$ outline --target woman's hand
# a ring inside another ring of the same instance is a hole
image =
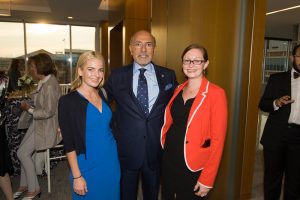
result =
[[[198,182],[197,182],[194,188],[195,194],[196,195],[201,197],[205,197],[208,193],[210,190],[210,188],[208,188],[202,185]]]
[[[73,187],[76,194],[77,193],[78,195],[82,195],[81,196],[86,194],[88,192],[87,187],[87,185],[85,180],[82,176],[79,178],[74,179],[73,183]]]
[[[22,101],[20,107],[23,111],[28,111],[29,107],[30,109],[29,103],[28,105],[26,101]]]

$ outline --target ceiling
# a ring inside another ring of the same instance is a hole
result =
[[[107,9],[100,7],[101,0],[9,0],[0,0],[0,8],[6,6],[11,2],[11,17],[0,17],[0,21],[18,21],[23,20],[27,22],[41,22],[54,23],[69,23],[71,24],[76,22],[76,24],[97,24],[103,20],[108,20],[108,13]],[[67,18],[68,16],[72,16],[74,18],[72,20]],[[104,0],[105,2],[110,0]]]
[[[295,9],[278,13],[269,15],[266,16],[266,33],[265,35],[269,37],[282,38],[297,40],[298,34],[298,29],[300,22],[300,8]],[[300,0],[268,0],[267,11],[268,12],[269,12],[286,8],[295,6],[300,5]]]
[[[103,20],[108,20],[108,10],[113,11],[123,0],[9,0],[0,0],[0,9],[11,1],[11,17],[0,17],[0,21],[18,21],[23,20],[27,22],[36,22],[59,23],[91,25],[98,24]],[[287,11],[266,16],[266,36],[271,37],[297,39],[298,31],[298,24],[300,24],[300,8]],[[267,10],[268,12],[294,6],[300,4],[300,0],[267,0]],[[68,16],[72,16],[74,20],[67,19]],[[108,1],[110,5],[108,8]]]

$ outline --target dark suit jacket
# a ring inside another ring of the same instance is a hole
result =
[[[113,132],[117,141],[120,162],[122,167],[133,170],[140,168],[146,157],[150,168],[154,169],[159,167],[161,158],[160,133],[163,123],[164,111],[167,104],[172,95],[177,83],[174,71],[154,64],[155,71],[159,87],[159,94],[150,112],[148,118],[144,115],[138,101],[133,92],[132,84],[133,78],[133,64],[113,70],[105,86],[109,100],[115,100],[116,104],[116,110],[114,114],[114,123]]]
[[[288,72],[284,72],[271,75],[270,77],[263,95],[260,101],[259,106],[260,109],[265,112],[269,112],[269,116],[266,123],[261,140],[262,145],[271,147],[280,145],[281,142],[286,130],[289,117],[291,109],[291,104],[286,105],[282,107],[275,111],[273,107],[273,101],[278,98],[287,95],[291,96],[291,71],[286,71]]]

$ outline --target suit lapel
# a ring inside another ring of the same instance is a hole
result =
[[[139,102],[135,95],[134,96],[133,89],[133,64],[129,66],[127,70],[128,70],[127,72],[126,83],[126,87],[128,91],[128,93],[132,101],[135,105],[136,110],[142,117],[146,117],[145,116],[143,112]]]
[[[164,83],[163,85],[165,76],[164,74],[153,62],[152,64],[154,67],[155,72],[157,81],[159,88],[159,92],[154,104],[153,105],[153,106],[149,114],[150,117],[151,115],[155,110],[157,106],[160,99],[160,97],[163,90],[164,92],[164,87],[163,89]]]
[[[154,67],[157,80],[159,88],[159,94],[164,90],[163,85],[163,81],[165,77],[165,76],[158,67],[157,67],[152,63]]]

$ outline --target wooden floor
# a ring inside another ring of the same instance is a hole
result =
[[[41,187],[42,193],[40,200],[67,200],[71,199],[70,185],[69,178],[69,171],[66,159],[65,161],[59,161],[57,165],[51,171],[51,178],[52,192],[48,194],[47,187],[47,177],[39,178],[39,182]],[[253,179],[252,197],[251,200],[263,200],[263,179],[262,181],[263,175],[263,165],[262,152],[258,150],[256,158],[255,171]],[[19,181],[20,177],[16,176],[11,178],[14,192],[19,185]],[[0,200],[4,200],[5,198],[1,190],[0,191]],[[139,190],[138,200],[142,200],[141,192]]]

